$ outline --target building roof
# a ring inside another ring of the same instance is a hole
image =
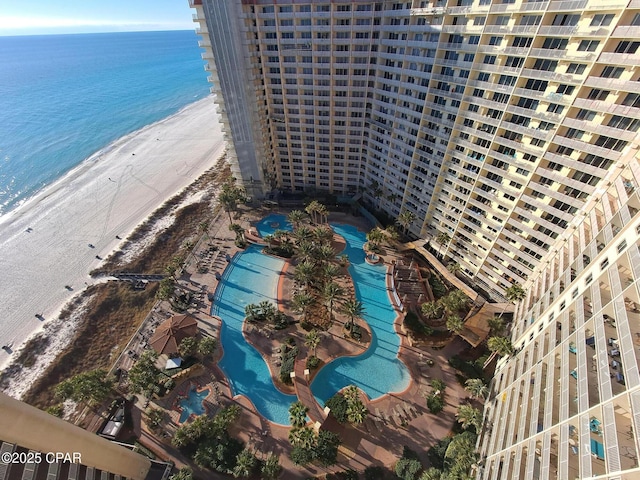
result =
[[[188,315],[176,315],[171,317],[157,327],[156,331],[149,341],[149,345],[160,354],[167,354],[169,355],[178,353],[178,346],[183,339],[189,337],[194,337],[197,332],[197,322],[195,318]]]

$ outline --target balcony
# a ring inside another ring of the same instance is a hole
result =
[[[430,8],[419,8],[410,10],[410,16],[423,16],[442,15],[446,12],[444,7],[432,7]]]
[[[592,61],[596,56],[596,54],[592,52],[570,51],[557,49],[532,48],[529,54],[530,56],[539,58],[562,59],[578,59],[586,61]]]
[[[443,25],[441,29],[443,33],[481,33],[483,30],[483,26],[471,25]],[[402,27],[405,28],[407,27]]]
[[[586,79],[584,86],[608,89],[609,90],[620,90],[635,93],[640,93],[640,82],[625,80],[607,78],[595,77],[591,76]]]
[[[539,30],[539,35],[548,35],[553,36],[557,35],[562,36],[569,36],[575,34],[578,28],[577,26],[542,26]]]
[[[608,64],[621,65],[636,66],[640,64],[640,54],[630,54],[607,52],[603,52],[599,57],[599,62]]]
[[[640,36],[640,26],[617,26],[613,32],[611,36],[617,38],[636,38]],[[638,2],[640,5],[640,0]]]
[[[537,25],[525,25],[527,26],[519,25],[510,26],[504,25],[489,25],[485,27],[483,33],[493,33],[516,34],[533,34],[537,31],[538,27]]]
[[[583,10],[589,4],[588,0],[570,0],[568,1],[552,1],[548,7],[548,11],[552,12],[561,11]]]

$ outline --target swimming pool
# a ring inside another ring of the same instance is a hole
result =
[[[247,342],[242,332],[242,326],[245,316],[244,309],[247,304],[255,304],[265,300],[276,301],[278,276],[284,264],[283,260],[261,253],[262,246],[254,245],[235,255],[226,269],[216,289],[213,300],[212,313],[223,319],[220,338],[223,349],[223,356],[219,363],[226,376],[235,395],[246,395],[253,403],[261,415],[273,422],[285,425],[289,424],[288,407],[297,399],[295,395],[287,395],[278,390],[273,384],[268,366],[258,351]]]
[[[276,299],[278,275],[285,261],[261,253],[262,247],[255,245],[235,255],[223,274],[214,295],[212,314],[222,318],[221,341],[224,353],[219,364],[229,381],[234,393],[246,395],[253,403],[261,415],[273,422],[289,425],[288,407],[297,399],[295,395],[286,395],[279,391],[271,380],[270,372],[263,358],[254,347],[247,343],[242,333],[242,323],[244,319],[244,308],[247,304]],[[388,393],[402,391],[409,385],[410,377],[408,369],[397,357],[401,341],[393,326],[396,314],[390,302],[386,288],[386,268],[382,265],[370,265],[365,260],[365,254],[362,247],[367,238],[364,233],[351,226],[332,223],[334,231],[345,238],[347,248],[341,253],[349,256],[350,264],[349,271],[354,281],[356,297],[363,302],[366,310],[364,317],[372,331],[372,341],[369,349],[359,356],[339,358],[326,365],[319,371],[311,385],[312,392],[321,405],[343,387],[354,384],[364,391],[371,400]],[[276,229],[292,230],[284,215],[271,214],[255,225],[262,236],[272,234]]]
[[[182,399],[177,403],[181,411],[179,422],[184,423],[192,415],[203,415],[206,411],[204,404],[203,405],[204,400],[211,392],[210,388],[203,389],[199,393],[194,385],[189,390],[186,398]]]
[[[400,338],[394,329],[394,322],[397,315],[390,302],[386,286],[386,267],[382,265],[373,265],[366,262],[363,245],[366,241],[366,235],[352,226],[332,223],[332,229],[346,240],[345,250],[339,253],[348,255],[350,262],[349,270],[354,282],[356,298],[364,303],[365,311],[364,318],[372,330],[372,339],[370,347],[363,354],[353,357],[341,357],[324,366],[318,373],[311,384],[312,392],[321,405],[343,387],[354,384],[363,390],[371,400],[391,392],[400,392],[406,389],[410,381],[410,374],[406,366],[397,357],[400,345]]]

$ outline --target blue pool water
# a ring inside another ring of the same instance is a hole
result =
[[[179,421],[180,423],[184,423],[192,414],[196,415],[202,415],[206,411],[203,403],[204,399],[210,394],[211,390],[206,388],[199,393],[193,385],[189,390],[187,398],[183,399],[179,401],[179,406],[181,409],[181,413]]]
[[[246,341],[242,333],[242,324],[244,320],[244,309],[247,304],[258,303],[265,300],[275,301],[277,294],[277,286],[278,276],[284,264],[281,259],[261,254],[261,247],[254,245],[235,255],[223,274],[214,295],[212,314],[222,318],[221,341],[224,353],[219,365],[227,377],[234,393],[245,395],[251,400],[261,415],[274,423],[289,425],[288,407],[297,399],[294,395],[283,394],[273,384],[268,367],[260,353]]]
[[[282,260],[262,254],[259,246],[251,246],[245,251],[234,256],[215,292],[212,313],[221,317],[223,321],[221,340],[224,352],[220,365],[227,376],[235,394],[243,394],[248,396],[262,415],[275,423],[288,424],[288,409],[290,404],[296,400],[296,396],[283,394],[273,386],[268,368],[260,354],[246,342],[241,332],[245,305],[275,299],[278,274],[284,264]],[[332,224],[334,231],[346,239],[346,247],[343,253],[349,256],[350,264],[349,270],[355,284],[356,298],[364,303],[366,311],[364,317],[372,331],[371,347],[364,354],[354,357],[342,357],[328,364],[319,371],[311,386],[314,395],[321,405],[343,387],[354,384],[363,390],[371,400],[390,392],[400,392],[408,386],[410,379],[409,371],[397,357],[401,340],[392,326],[397,315],[390,302],[386,288],[386,270],[385,266],[366,264],[362,247],[366,239],[365,234],[354,227],[346,225]],[[273,233],[277,229],[292,230],[284,215],[271,214],[255,225],[262,236]]]
[[[366,262],[362,247],[366,239],[365,234],[354,227],[348,225],[332,224],[332,229],[346,240],[346,247],[342,254],[348,255],[350,262],[349,271],[354,281],[356,298],[364,303],[365,311],[364,318],[372,330],[372,341],[367,351],[357,357],[341,357],[324,366],[318,373],[311,384],[312,392],[321,405],[338,391],[348,385],[356,385],[372,400],[390,392],[401,392],[409,386],[410,376],[408,369],[397,357],[400,344],[400,339],[393,327],[396,313],[391,304],[386,287],[386,268],[382,265],[371,265]]]
[[[267,235],[272,235],[277,230],[281,230],[292,231],[292,224],[288,222],[284,215],[276,214],[272,214],[259,221],[256,225],[256,227],[261,236],[264,237]]]

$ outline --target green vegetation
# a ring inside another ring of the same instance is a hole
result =
[[[229,435],[229,428],[238,420],[240,413],[240,407],[236,405],[221,409],[213,418],[202,415],[197,417],[190,423],[184,424],[177,429],[172,440],[172,444],[180,449],[182,453],[192,458],[195,464],[202,468],[209,468],[215,471],[236,476],[247,476],[253,473],[258,464],[252,452],[245,449],[243,444]],[[247,470],[251,473],[246,475]]]
[[[129,378],[129,391],[135,394],[140,393],[144,394],[146,398],[151,398],[156,394],[160,392],[159,379],[160,371],[155,365],[158,356],[156,352],[152,350],[145,350],[138,360],[129,371],[128,380]]]
[[[433,293],[436,298],[444,297],[447,293],[447,288],[438,277],[437,275],[433,274],[428,279],[431,288]]]
[[[197,353],[203,357],[206,357],[213,354],[217,346],[217,340],[212,337],[203,337],[199,342],[197,348]]]
[[[412,311],[408,311],[404,319],[404,323],[405,327],[415,334],[420,335],[430,335],[433,333],[433,329],[424,324],[420,319],[417,314]]]
[[[340,423],[350,423],[356,425],[362,423],[368,414],[368,411],[360,398],[360,392],[356,386],[352,385],[344,388],[344,393],[339,392],[325,402],[325,407],[329,407],[331,415]]]
[[[295,360],[299,352],[299,350],[297,346],[284,343],[281,347],[281,362],[280,373],[279,377],[282,382],[288,385],[292,385],[292,381],[290,377],[290,373],[294,371]]]
[[[440,413],[444,409],[445,403],[444,401],[445,395],[446,384],[442,380],[438,379],[432,379],[431,384],[432,391],[426,398],[426,403],[428,408],[431,413],[436,414]]]
[[[187,467],[182,467],[177,473],[170,476],[168,480],[193,480],[193,471],[190,467],[186,466]]]
[[[218,201],[228,215],[230,224],[233,224],[232,212],[236,212],[239,203],[246,201],[246,197],[244,189],[236,185],[236,178],[231,177],[224,182],[218,195]]]
[[[299,465],[305,465],[313,461],[318,461],[321,465],[326,466],[334,465],[337,461],[338,448],[341,442],[339,436],[333,432],[322,430],[316,435],[312,429],[308,428],[301,428],[290,431],[289,439],[292,446],[290,457],[294,464]]]
[[[423,467],[416,453],[407,447],[403,447],[403,454],[400,460],[396,464],[394,469],[396,476],[403,480],[417,480],[420,472],[422,471]]]
[[[487,345],[490,351],[495,353],[500,356],[511,355],[514,351],[513,346],[509,338],[505,337],[496,337],[498,336],[489,338]]]
[[[465,381],[465,388],[470,394],[472,398],[485,399],[488,393],[488,388],[483,379],[479,378],[472,378]]]
[[[275,330],[285,329],[288,325],[287,317],[283,312],[277,309],[276,305],[267,300],[266,300],[256,304],[248,304],[245,308],[245,312],[246,320],[253,323],[263,322],[271,324]]]
[[[147,425],[151,431],[158,433],[166,418],[165,411],[161,409],[151,408],[146,411],[146,421]]]
[[[106,371],[102,369],[98,369],[78,374],[58,384],[55,390],[56,397],[63,400],[70,399],[78,403],[83,403],[91,407],[97,406],[110,397],[113,391],[114,381],[112,377],[108,376]]]
[[[474,361],[468,360],[464,360],[456,355],[449,359],[449,364],[455,369],[462,373],[465,379],[473,378],[474,379],[484,379],[484,369],[483,371],[484,357]]]
[[[294,429],[298,429],[306,425],[307,421],[307,417],[308,407],[299,401],[296,401],[290,405],[289,410],[289,419],[291,424]]]
[[[194,337],[185,337],[178,346],[178,351],[180,356],[184,358],[193,356],[196,352],[198,348],[198,340]]]
[[[478,432],[480,429],[482,421],[482,412],[468,404],[459,406],[457,411],[456,416],[458,423],[460,423],[463,430],[472,430]]]
[[[452,437],[448,437],[441,440],[429,450],[427,454],[431,467],[424,472],[419,480],[469,480],[473,477],[469,474],[471,467],[477,460],[477,454],[475,450],[476,434],[471,431],[466,431]]]

